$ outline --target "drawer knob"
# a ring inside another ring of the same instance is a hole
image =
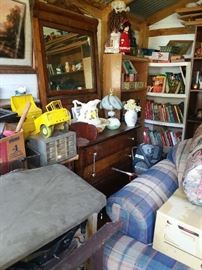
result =
[[[135,141],[135,137],[130,137],[127,139],[134,141]]]
[[[93,164],[92,173],[92,177],[95,177],[96,175],[96,160],[97,152],[94,152],[93,155]]]

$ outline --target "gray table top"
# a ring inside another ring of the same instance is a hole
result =
[[[78,176],[64,166],[57,164],[31,170],[21,171],[10,173],[0,177],[0,269],[4,269],[51,241],[85,220],[93,213],[97,213],[106,205],[106,197]]]

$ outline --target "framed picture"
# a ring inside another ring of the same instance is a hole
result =
[[[191,40],[170,40],[167,45],[168,46],[172,46],[176,47],[177,52],[178,53],[176,54],[183,55],[187,54],[191,47],[193,43],[193,41]]]
[[[30,4],[29,0],[0,0],[0,8],[1,12],[0,21],[0,71],[2,74],[6,70],[11,70],[15,69],[22,70],[27,67],[30,68],[32,67],[32,36],[31,23],[30,8]]]

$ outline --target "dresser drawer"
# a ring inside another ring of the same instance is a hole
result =
[[[95,187],[102,192],[107,196],[118,190],[123,186],[129,182],[129,178],[127,175],[113,170],[112,167],[123,169],[125,171],[132,172],[132,164],[131,162],[130,151],[125,150],[127,151],[122,152],[118,152],[119,160],[114,159],[114,155],[113,155],[105,160],[105,164],[104,166],[103,160],[99,160],[95,165],[95,172],[93,175],[92,170],[93,169],[92,164],[85,168],[84,173],[85,177],[84,178],[87,182]],[[121,155],[121,160],[120,158]]]
[[[131,156],[131,148],[129,147],[124,147],[126,148],[121,151],[117,152],[100,159],[97,160],[95,156],[95,160],[92,163],[88,165],[84,168],[83,175],[84,179],[91,182],[92,185],[96,180],[96,178],[98,174],[102,171],[106,170],[106,168],[110,168],[110,170],[116,164],[122,160],[125,160],[126,158],[131,161],[130,154]]]
[[[75,172],[92,185],[102,192],[107,195],[111,194],[126,184],[129,180],[128,175],[112,170],[112,167],[118,168],[127,171],[131,171],[132,163],[131,157],[131,153],[132,147],[137,146],[140,141],[140,136],[141,130],[139,126],[133,128],[129,128],[122,124],[120,129],[112,131],[107,129],[102,133],[98,137],[96,140],[92,141],[85,145],[78,148],[79,159],[75,163]]]
[[[95,145],[91,146],[86,149],[85,150],[85,166],[89,166],[88,165],[93,163],[95,159],[97,161],[114,154],[122,151],[130,147],[130,151],[132,147],[137,144],[136,140],[137,140],[135,132],[134,131],[132,132],[128,132],[125,134],[110,139],[99,143]],[[120,155],[119,158],[120,160]]]

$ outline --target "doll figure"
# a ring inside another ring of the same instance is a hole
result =
[[[120,52],[125,53],[123,54],[128,53],[130,52],[131,40],[130,26],[131,26],[129,22],[130,21],[127,21],[122,24],[122,28],[120,38],[120,42],[119,46]]]

